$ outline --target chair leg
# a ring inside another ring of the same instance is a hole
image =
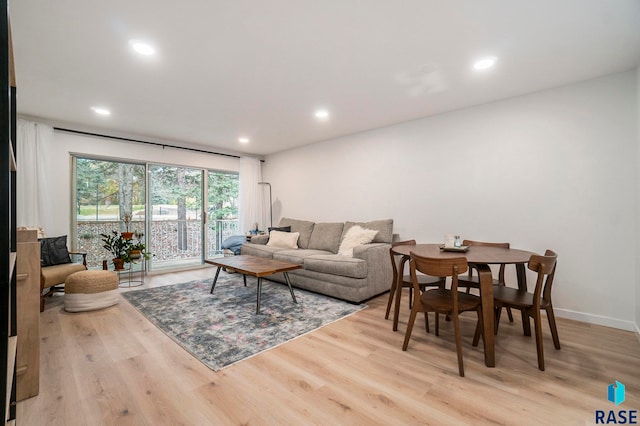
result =
[[[508,316],[509,322],[511,323],[515,322],[514,321],[511,309],[512,308],[508,307],[506,309]]]
[[[435,312],[435,335],[438,336],[439,336],[439,313],[437,312]]]
[[[413,288],[411,287],[409,287],[409,309],[412,309],[413,301]]]
[[[534,312],[530,312],[534,318],[535,336],[536,340],[536,344],[538,363],[539,369],[544,372],[545,368],[544,362],[543,343],[542,335],[541,320],[540,311],[539,309]]]
[[[502,305],[496,305],[494,314],[495,318],[494,323],[494,334],[497,335],[498,333],[499,324],[501,316],[502,309]]]
[[[409,321],[407,325],[404,342],[403,345],[403,351],[406,351],[407,349],[412,330],[415,320],[417,313],[417,309],[412,309],[410,314]]]
[[[558,333],[556,325],[555,318],[552,306],[550,304],[546,309],[547,316],[555,348],[557,350],[561,349],[559,339]]]
[[[424,312],[425,328],[426,332],[429,333],[430,331],[429,322],[428,313],[426,312]]]
[[[454,327],[456,344],[457,358],[458,359],[459,375],[464,378],[464,371],[462,353],[462,346],[460,326],[458,313],[453,313],[451,314]]]
[[[482,336],[483,332],[483,323],[482,310],[480,306],[477,310],[477,313],[478,319],[475,332],[473,341],[472,346],[477,347],[481,336]]]
[[[394,279],[391,286],[385,315],[385,319],[388,319],[389,317],[390,312],[395,293],[397,284],[395,279]]]

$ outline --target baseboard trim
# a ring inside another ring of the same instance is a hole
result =
[[[628,331],[634,331],[640,340],[640,329],[637,324],[631,321],[627,321],[603,316],[568,310],[554,308],[554,314],[558,317],[579,321],[591,324],[605,326]]]

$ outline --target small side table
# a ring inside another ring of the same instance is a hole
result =
[[[109,267],[106,261],[103,262],[103,270],[111,270],[117,273],[119,282],[119,287],[124,288],[138,287],[144,284],[146,272],[146,260],[143,255],[138,262],[125,264],[129,266],[121,270],[116,270]]]

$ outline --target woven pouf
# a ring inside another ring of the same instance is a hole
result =
[[[86,270],[73,273],[66,279],[64,300],[65,310],[69,312],[79,312],[99,309],[111,306],[118,303],[118,293],[119,279],[117,274],[111,271],[97,270]]]

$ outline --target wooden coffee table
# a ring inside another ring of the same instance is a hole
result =
[[[210,292],[213,293],[221,268],[225,268],[243,274],[244,282],[246,287],[246,275],[257,277],[257,303],[256,314],[260,314],[260,307],[262,278],[279,272],[283,273],[294,303],[297,303],[288,275],[288,271],[302,268],[302,265],[254,256],[248,255],[239,255],[205,260],[205,263],[217,266],[217,269]]]

